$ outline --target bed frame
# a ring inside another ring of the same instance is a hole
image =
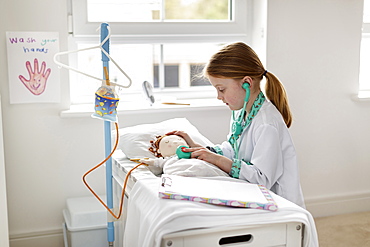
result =
[[[270,247],[298,247],[302,246],[303,232],[304,224],[296,222],[291,222],[287,223],[279,223],[274,224],[237,227],[224,227],[187,230],[168,234],[162,238],[161,247],[183,247],[206,246],[227,246]],[[146,167],[142,166],[132,172],[128,182],[125,193],[125,198],[124,211],[122,217],[115,224],[115,247],[123,247],[123,236],[125,225],[125,221],[127,214],[127,200],[129,200],[131,190],[136,181],[149,176],[155,176]],[[117,207],[121,196],[121,191],[125,177],[128,171],[136,165],[134,162],[129,161],[121,151],[117,150],[113,156],[113,183],[115,207]]]
[[[190,230],[166,235],[162,240],[161,247],[174,246],[178,247],[197,246],[254,246],[258,247],[269,246],[283,246],[292,247],[301,246],[302,234],[302,224],[293,222],[291,223],[273,224],[266,226],[256,225],[256,226],[208,229],[204,229]]]

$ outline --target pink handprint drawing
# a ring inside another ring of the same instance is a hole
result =
[[[47,80],[51,72],[50,68],[45,71],[46,67],[46,63],[42,62],[41,68],[39,71],[39,65],[38,60],[36,57],[34,60],[34,70],[32,70],[32,69],[30,61],[26,61],[26,67],[28,71],[30,78],[29,80],[25,79],[21,74],[19,78],[29,91],[35,95],[39,95],[43,93],[45,91],[46,85]]]

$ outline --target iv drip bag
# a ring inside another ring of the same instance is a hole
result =
[[[110,86],[104,85],[100,87],[99,87],[95,94],[95,113],[92,114],[92,117],[112,122],[117,122],[117,111],[116,109],[118,105],[119,101],[119,99],[113,88],[110,87]]]

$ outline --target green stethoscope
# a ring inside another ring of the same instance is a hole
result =
[[[238,159],[239,153],[239,145],[238,140],[240,136],[243,131],[251,122],[262,106],[262,105],[265,100],[265,96],[261,91],[257,97],[246,119],[244,120],[246,112],[246,107],[250,97],[250,83],[243,83],[242,88],[246,90],[246,94],[243,107],[238,117],[235,117],[235,111],[232,111],[233,122],[231,135],[228,141],[233,148],[234,152],[234,158],[233,165],[231,170],[230,175],[234,177],[239,177],[240,164],[240,160]]]

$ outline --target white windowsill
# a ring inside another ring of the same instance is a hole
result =
[[[118,115],[132,115],[139,114],[171,112],[188,111],[205,111],[227,109],[229,108],[221,101],[213,98],[211,99],[197,99],[177,100],[171,103],[177,103],[190,104],[188,105],[180,105],[164,104],[161,102],[157,102],[150,106],[148,102],[144,100],[135,103],[129,102],[120,102],[117,109]],[[60,115],[62,118],[85,117],[90,117],[94,110],[93,104],[80,104],[78,105],[71,105],[70,109],[68,110],[61,111]]]
[[[362,90],[364,91],[358,91],[360,92],[356,95],[352,95],[352,97],[351,97],[353,101],[360,102],[370,102],[370,91],[366,90]]]

